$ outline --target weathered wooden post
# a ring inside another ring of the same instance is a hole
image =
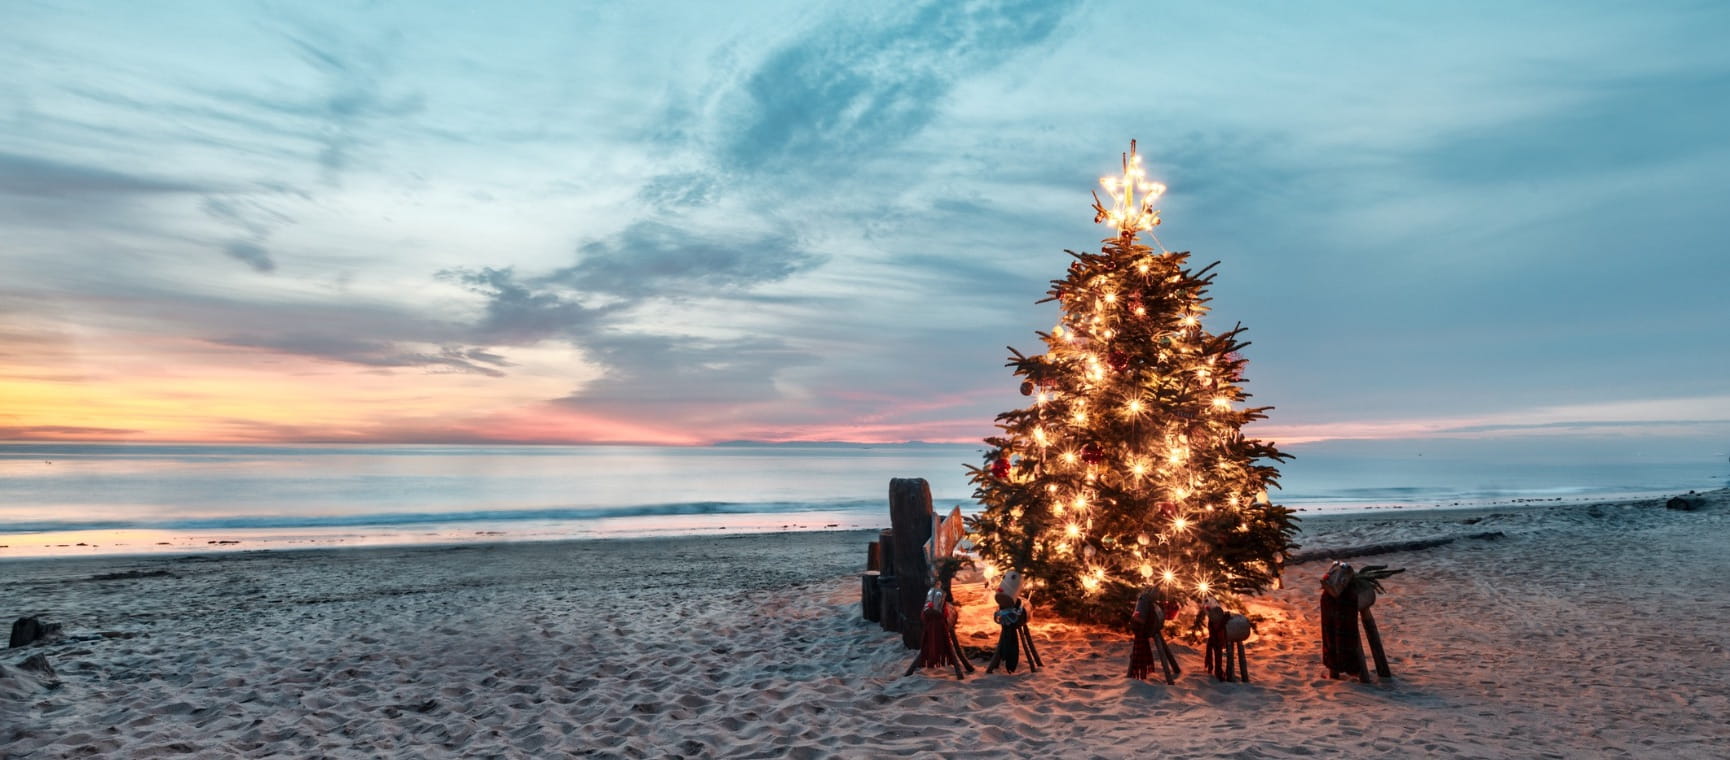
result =
[[[878,557],[879,568],[878,587],[876,597],[879,607],[876,619],[885,632],[898,632],[900,627],[898,585],[895,566],[894,541],[894,533],[892,529],[881,529],[877,544],[879,548]]]
[[[880,576],[878,580],[879,584],[879,622],[882,629],[887,632],[897,632],[901,630],[902,622],[900,616],[900,603],[897,578],[893,576]]]
[[[933,578],[925,556],[925,543],[931,538],[933,518],[932,500],[927,480],[920,478],[895,478],[890,481],[889,499],[893,536],[893,564],[898,580],[897,589],[899,604],[900,630],[905,648],[918,649],[921,645],[922,629],[921,612]],[[886,557],[891,553],[885,550],[882,554]]]
[[[876,570],[868,570],[861,574],[861,613],[864,620],[878,623],[880,617],[881,604],[879,599],[880,587],[879,582],[880,572]]]
[[[861,577],[861,609],[863,620],[875,622],[880,621],[879,578],[881,574],[880,555],[880,544],[876,540],[867,544],[867,566]]]

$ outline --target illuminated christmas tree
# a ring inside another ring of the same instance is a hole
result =
[[[1243,407],[1241,325],[1215,335],[1203,328],[1212,266],[1190,272],[1187,254],[1154,249],[1136,240],[1142,232],[1158,246],[1152,231],[1161,221],[1153,205],[1165,186],[1148,181],[1133,141],[1120,176],[1100,180],[1113,205],[1108,209],[1094,193],[1095,221],[1112,225],[1099,253],[1074,253],[1067,278],[1055,281],[1047,299],[1061,304],[1060,323],[1042,337],[1047,352],[1027,357],[1012,347],[1010,363],[1033,405],[998,415],[1000,434],[989,438],[984,467],[969,467],[983,511],[972,522],[974,541],[994,572],[1020,569],[1042,604],[1071,619],[1113,623],[1124,620],[1141,589],[1155,588],[1170,602],[1261,591],[1276,582],[1296,531],[1291,510],[1268,502],[1266,490],[1280,475],[1272,463],[1290,459],[1269,442],[1244,437],[1240,429],[1272,407]]]

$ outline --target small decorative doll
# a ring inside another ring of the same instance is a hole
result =
[[[949,603],[941,581],[937,581],[927,593],[926,602],[921,611],[922,633],[920,651],[908,668],[905,675],[910,675],[917,670],[926,667],[953,666],[958,679],[962,679],[964,663],[960,655],[954,630],[957,612],[954,606]],[[972,669],[971,664],[965,664],[968,669]]]
[[[1174,677],[1182,672],[1162,635],[1167,614],[1157,591],[1148,588],[1140,594],[1131,618],[1132,649],[1128,677],[1146,680],[1152,673],[1152,664],[1157,658],[1167,684],[1174,684]]]
[[[1014,673],[1018,666],[1022,649],[1026,651],[1029,670],[1035,673],[1042,664],[1027,626],[1029,619],[1028,609],[1019,595],[1022,582],[1022,575],[1016,571],[1009,571],[1005,576],[994,596],[998,608],[994,614],[994,621],[1001,627],[999,640],[986,672],[992,674],[1001,663],[1007,672]]]

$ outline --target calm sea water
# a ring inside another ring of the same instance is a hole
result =
[[[113,553],[488,540],[528,540],[683,533],[690,534],[832,528],[873,528],[887,525],[886,490],[891,477],[925,477],[940,508],[972,508],[963,464],[979,461],[980,448],[966,445],[746,445],[699,448],[644,447],[185,445],[56,444],[0,443],[0,558],[54,554]],[[1372,446],[1298,448],[1299,460],[1286,465],[1281,503],[1310,510],[1345,510],[1665,493],[1721,487],[1730,473],[1720,452],[1695,456],[1509,457],[1466,446],[1407,452]]]

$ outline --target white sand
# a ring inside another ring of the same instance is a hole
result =
[[[229,554],[180,560],[160,558],[0,561],[0,619],[32,613],[66,625],[68,640],[0,653],[0,757],[484,757],[615,756],[842,757],[1723,757],[1730,756],[1730,496],[1720,491],[1706,512],[1672,512],[1646,503],[1312,519],[1304,543],[1335,546],[1493,530],[1507,537],[1353,561],[1407,567],[1376,606],[1396,678],[1375,684],[1328,680],[1320,664],[1314,583],[1325,562],[1290,567],[1287,589],[1256,600],[1249,611],[1264,618],[1249,650],[1252,684],[1222,684],[1202,673],[1199,647],[1183,641],[1175,648],[1185,671],[1174,686],[1126,680],[1127,635],[1034,621],[1047,670],[955,678],[935,669],[903,679],[911,653],[857,612],[865,533],[778,534],[747,537]],[[989,646],[997,635],[977,602],[964,618],[963,643]],[[58,685],[15,666],[38,652],[58,670]],[[99,581],[90,576],[126,570],[169,571],[170,575]]]

